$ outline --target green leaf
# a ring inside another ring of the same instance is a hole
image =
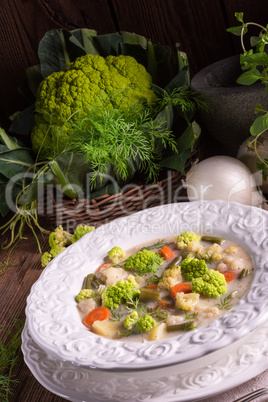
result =
[[[36,65],[28,68],[26,70],[27,81],[29,89],[34,96],[35,97],[36,97],[37,91],[40,84],[43,79],[43,77],[41,73],[41,70],[40,65]]]
[[[200,135],[201,131],[200,126],[195,122],[191,123],[180,137],[177,142],[178,154],[173,154],[162,160],[159,164],[160,166],[179,171],[183,174],[185,174],[185,164],[196,142]]]
[[[262,74],[256,69],[252,70],[247,71],[238,77],[237,82],[238,83],[242,85],[251,85],[256,82],[260,79],[262,78]]]
[[[43,197],[46,188],[45,185],[53,183],[52,182],[53,175],[51,174],[42,174],[35,180],[31,181],[27,187],[22,191],[18,199],[18,204],[23,205],[28,205],[34,201],[39,197]]]
[[[243,25],[240,26],[232,27],[226,29],[226,31],[233,34],[237,36],[241,36],[241,32],[242,32]],[[247,33],[245,32],[246,30],[244,29],[244,33]]]
[[[87,163],[84,156],[82,153],[75,153],[67,152],[57,157],[57,158],[50,163],[51,169],[55,177],[56,181],[61,187],[61,191],[65,194],[70,198],[75,198],[80,195],[88,191],[89,185],[89,175],[91,171],[91,165],[88,161]],[[96,184],[95,189],[97,190],[102,187],[108,182],[108,178],[100,176],[96,180]],[[110,173],[109,169],[106,173]]]
[[[262,133],[268,129],[268,113],[265,114],[256,118],[252,125],[251,124],[250,131],[251,135],[256,136]]]
[[[98,54],[98,52],[94,44],[93,38],[97,35],[97,31],[90,29],[83,28],[80,30],[81,32],[83,44],[83,47],[87,55],[88,54]],[[72,41],[72,38],[69,39]]]
[[[6,193],[9,189],[9,187],[11,188],[12,196],[12,200],[14,201],[19,193],[22,187],[12,182],[7,181],[5,177],[0,174],[0,214],[4,217],[6,216],[10,209],[10,207],[7,202],[6,197]]]
[[[9,132],[10,132],[22,135],[29,135],[34,125],[34,114],[35,106],[33,103],[32,105],[28,107],[22,111],[17,113],[16,114],[12,119],[12,120],[11,124],[9,128]]]
[[[0,173],[9,179],[16,180],[17,175],[25,173],[34,163],[31,155],[31,151],[27,148],[20,148],[6,151],[0,153]]]
[[[76,57],[80,56],[85,55],[85,51],[81,45],[78,39],[78,30],[73,35],[70,31],[62,29],[53,29],[55,30],[48,31],[41,40],[39,44],[38,53],[42,75],[44,78],[50,75],[56,71],[63,71],[70,62],[74,61]],[[78,47],[78,41],[80,44]],[[72,38],[72,41],[69,39]]]
[[[265,111],[262,106],[261,104],[257,104],[255,107],[254,113],[257,114],[261,112],[265,112]]]
[[[238,22],[240,22],[244,23],[243,19],[244,15],[244,13],[242,12],[235,12],[235,16]]]
[[[266,65],[268,62],[268,54],[267,54],[264,52],[257,53],[251,54],[248,51],[247,54],[243,55],[240,56],[240,63],[243,64],[247,64],[253,67],[254,68],[258,66],[266,66]]]
[[[0,126],[0,142],[6,146],[8,150],[12,150],[20,148],[20,147],[16,142],[12,141],[11,137],[8,136],[4,130]]]

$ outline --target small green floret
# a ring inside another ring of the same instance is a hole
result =
[[[193,232],[189,231],[184,231],[186,232],[183,232],[178,236],[175,237],[175,242],[177,243],[177,247],[180,249],[183,249],[187,247],[188,243],[195,241],[199,242],[201,238],[202,237]]]
[[[136,298],[140,293],[138,289],[138,285],[133,275],[129,275],[127,279],[122,279],[117,282],[116,285],[112,285],[103,291],[101,296],[102,298],[102,305],[110,309],[114,309],[118,308],[120,304],[127,301],[127,300]]]
[[[79,303],[80,301],[85,300],[91,297],[92,297],[93,293],[93,290],[91,289],[82,289],[78,294],[76,297],[76,301]]]
[[[107,252],[107,254],[112,262],[113,263],[117,264],[119,262],[124,258],[126,254],[124,250],[120,247],[116,246],[114,246],[111,250]]]
[[[138,271],[139,274],[151,273],[155,273],[163,262],[163,258],[159,254],[149,250],[144,249],[134,254],[127,258],[127,259],[124,266],[126,270],[134,270]]]
[[[221,273],[212,269],[210,269],[206,274],[201,277],[193,279],[191,289],[192,287],[192,292],[205,294],[206,295],[216,298],[226,293],[227,289],[226,281],[224,275]]]
[[[43,268],[46,267],[53,258],[51,254],[49,252],[45,252],[41,257],[41,264]]]
[[[84,225],[83,226],[82,224],[77,226],[74,233],[71,238],[71,243],[75,243],[77,241],[86,234],[94,230],[95,228],[94,226]]]
[[[53,247],[55,248],[51,248],[50,253],[53,259],[55,257],[64,250],[65,250],[65,247],[57,246]]]
[[[137,330],[139,333],[143,332],[147,332],[151,330],[156,324],[156,322],[150,315],[146,315],[138,319],[137,323],[136,321],[136,326]]]
[[[56,247],[56,246],[65,247],[71,244],[71,239],[72,235],[66,231],[65,231],[61,225],[59,225],[54,231],[49,234],[49,244],[51,248],[52,249]]]
[[[131,330],[134,325],[135,325],[138,320],[139,317],[137,312],[135,309],[131,314],[126,316],[123,324],[125,329],[130,330]]]
[[[193,278],[197,278],[203,276],[208,270],[207,266],[205,261],[201,259],[193,258],[190,257],[185,259],[181,262],[181,271],[186,281],[192,281]]]

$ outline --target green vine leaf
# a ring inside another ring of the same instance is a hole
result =
[[[237,83],[244,85],[251,85],[258,81],[258,80],[262,79],[262,74],[256,69],[251,70],[247,71],[240,76],[237,80]]]
[[[250,131],[251,135],[256,136],[260,135],[261,134],[268,129],[268,113],[265,114],[256,118],[252,125],[251,124]]]

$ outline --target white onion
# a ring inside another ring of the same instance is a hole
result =
[[[247,166],[254,175],[258,185],[260,185],[264,193],[268,193],[268,180],[264,181],[263,182],[262,173],[259,169],[258,171],[256,164],[261,162],[256,153],[254,147],[248,147],[248,142],[250,142],[254,139],[253,135],[244,141],[240,146],[238,150],[237,157],[240,160]],[[261,158],[268,159],[268,132],[264,132],[257,140],[257,150]]]
[[[246,205],[251,205],[261,207],[263,202],[263,196],[257,191],[256,182],[248,167],[237,159],[232,157],[222,155],[220,156],[213,156],[202,161],[193,166],[186,176],[186,183],[187,194],[189,201],[204,200],[215,200],[234,201]]]

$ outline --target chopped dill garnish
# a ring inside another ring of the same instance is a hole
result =
[[[222,299],[220,303],[216,304],[217,307],[221,310],[226,309],[224,310],[228,310],[232,308],[231,300],[232,298],[232,293],[230,294],[223,299]]]

